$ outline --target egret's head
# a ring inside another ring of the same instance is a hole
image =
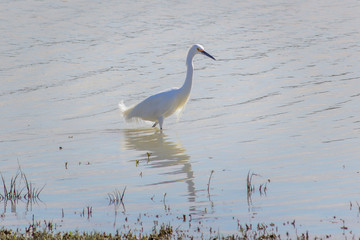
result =
[[[208,57],[214,59],[212,60],[216,60],[216,59],[205,51],[203,46],[199,44],[195,44],[197,45],[194,45],[195,50],[196,48],[196,53],[198,54],[202,54]]]

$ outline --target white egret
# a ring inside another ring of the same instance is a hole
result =
[[[196,54],[202,54],[215,60],[217,60],[209,54],[204,50],[203,46],[196,44],[189,49],[188,54],[186,60],[187,72],[185,81],[181,88],[173,88],[169,90],[162,92],[158,93],[147,98],[138,104],[131,107],[126,107],[124,103],[122,102],[119,103],[119,107],[123,115],[126,120],[139,119],[150,121],[154,122],[153,128],[158,124],[160,125],[160,129],[162,129],[164,119],[168,117],[174,113],[180,113],[183,109],[188,100],[190,93],[192,85],[193,71],[194,70],[193,63],[193,59]]]

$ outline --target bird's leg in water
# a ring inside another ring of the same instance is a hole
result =
[[[158,122],[160,126],[161,131],[162,130],[163,120],[164,120],[163,116],[161,116],[158,118]]]
[[[152,127],[156,127],[157,123],[158,122],[155,122]]]

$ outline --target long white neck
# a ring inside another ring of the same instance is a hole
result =
[[[193,71],[194,67],[193,66],[193,58],[195,54],[190,50],[189,52],[186,60],[187,72],[185,81],[183,85],[180,89],[180,92],[186,96],[188,97],[190,93],[192,85]]]

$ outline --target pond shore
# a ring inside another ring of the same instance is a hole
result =
[[[44,224],[30,224],[24,231],[18,230],[14,231],[14,230],[4,228],[0,229],[0,239],[84,239],[228,239],[226,240],[235,239],[303,239],[338,239],[339,236],[333,236],[330,234],[326,234],[319,236],[313,235],[307,231],[303,233],[298,232],[294,223],[287,223],[294,226],[294,231],[284,233],[280,233],[277,226],[274,224],[259,224],[255,226],[246,224],[244,225],[239,225],[238,233],[225,235],[215,231],[211,234],[204,234],[200,228],[195,232],[183,230],[169,224],[163,224],[160,226],[154,225],[151,233],[145,233],[136,229],[131,229],[120,231],[118,231],[114,234],[102,232],[81,232],[77,230],[61,232],[54,230],[54,225],[50,222],[44,221]],[[345,226],[343,228],[343,238],[360,239],[351,233],[353,231],[344,232],[349,229]]]

